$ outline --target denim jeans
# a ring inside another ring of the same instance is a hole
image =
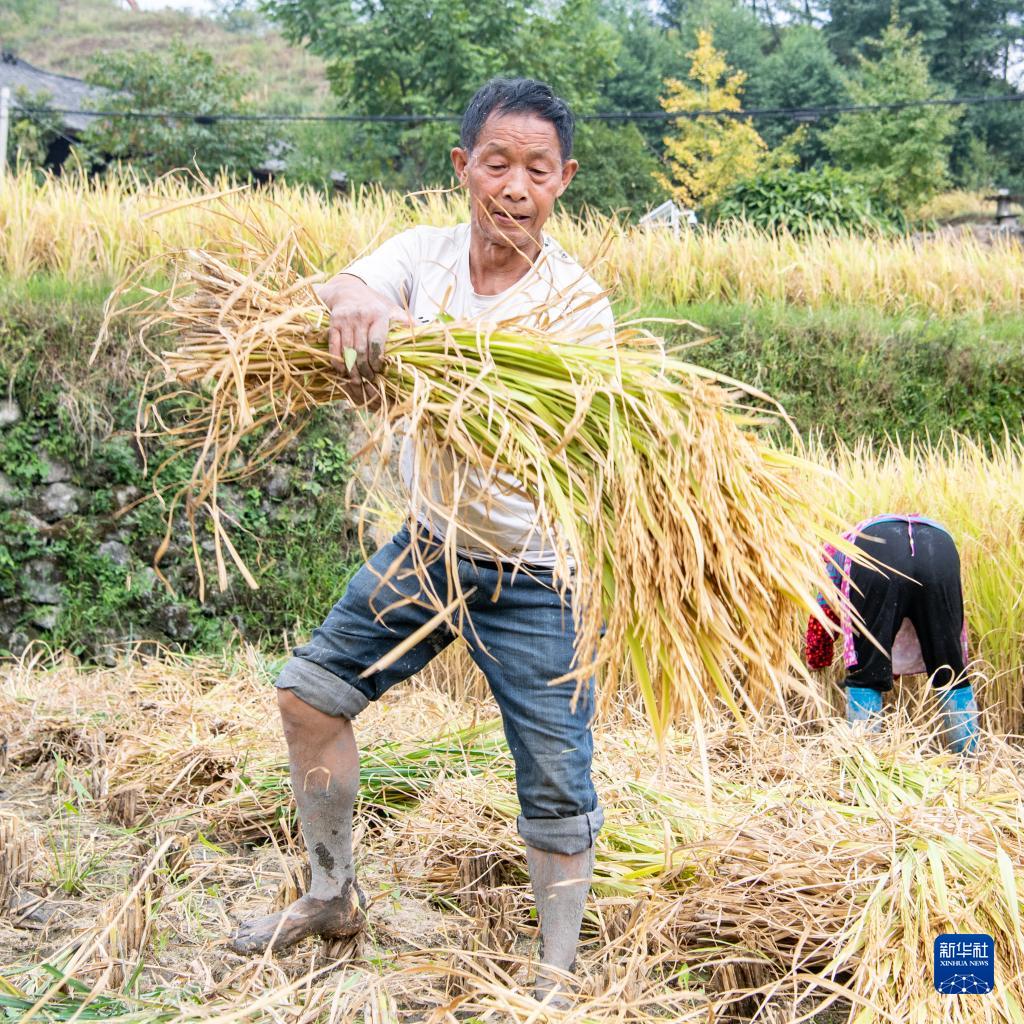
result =
[[[587,682],[573,705],[576,683],[549,684],[572,668],[574,631],[571,611],[552,586],[550,570],[520,571],[515,577],[492,560],[459,558],[454,569],[465,593],[474,587],[462,631],[473,659],[486,678],[500,710],[506,738],[515,762],[517,790],[522,812],[516,824],[527,844],[550,852],[574,854],[590,848],[604,820],[591,779],[594,680]],[[393,686],[416,673],[455,639],[454,631],[444,622],[389,666],[362,680],[361,673],[436,615],[436,609],[427,605],[420,581],[412,571],[411,533],[406,525],[370,558],[308,643],[295,649],[275,685],[292,690],[301,700],[327,714],[351,719]],[[429,586],[446,605],[452,599],[446,563],[437,546],[421,538],[416,541],[426,556]]]

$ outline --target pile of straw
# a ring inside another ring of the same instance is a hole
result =
[[[10,709],[12,762],[3,787],[16,796],[27,856],[18,883],[61,903],[62,913],[48,934],[9,930],[0,914],[0,1006],[14,1018],[45,995],[48,1020],[78,1008],[64,1000],[125,1000],[146,1024],[169,1012],[173,1019],[247,1020],[263,1012],[281,1021],[456,1021],[456,1011],[474,1011],[485,1020],[537,1021],[538,1007],[523,991],[534,935],[508,753],[495,748],[498,722],[481,719],[490,706],[417,684],[367,709],[357,856],[372,906],[365,944],[334,949],[310,942],[267,963],[235,959],[222,944],[232,917],[251,917],[294,888],[295,837],[272,825],[291,814],[269,680],[253,659],[249,664],[178,660],[123,663],[111,671],[82,671],[69,662],[9,674],[0,684],[0,711]],[[928,728],[900,714],[882,735],[865,738],[841,725],[822,731],[765,718],[743,737],[725,715],[706,722],[714,799],[710,813],[704,802],[701,758],[691,731],[669,729],[661,764],[649,731],[613,717],[596,734],[595,781],[608,820],[598,839],[594,895],[588,903],[580,961],[584,998],[567,1020],[635,1024],[651,1020],[909,1024],[1020,1024],[1024,989],[1023,759],[1020,748],[992,736],[968,767],[942,751]],[[988,995],[951,997],[933,991],[930,943],[943,932],[989,933],[996,943],[996,989]],[[100,774],[131,780],[149,814],[128,832],[111,826],[107,806],[81,787],[55,792],[26,758],[45,748],[73,779]],[[194,743],[225,777],[216,786],[165,755]],[[79,857],[79,890],[62,898],[52,850]],[[108,732],[106,746],[77,742],[101,721]],[[455,694],[462,662],[443,658]],[[371,993],[390,1009],[375,1016],[366,1002]],[[55,984],[70,962],[73,979],[62,991]],[[832,1014],[809,1015],[830,999]]]
[[[637,324],[627,325],[612,344],[565,333],[544,333],[510,323],[437,322],[426,327],[393,329],[378,384],[382,407],[369,415],[374,450],[388,453],[399,425],[414,441],[418,466],[447,466],[439,494],[417,484],[411,500],[437,523],[457,526],[472,545],[493,550],[485,537],[468,535],[460,511],[467,500],[479,499],[500,472],[513,475],[535,503],[542,528],[556,539],[556,580],[576,593],[577,680],[602,666],[611,677],[630,665],[659,736],[677,711],[698,719],[717,695],[738,717],[783,696],[784,680],[800,674],[795,637],[796,612],[817,611],[815,593],[828,585],[819,553],[829,530],[800,483],[812,466],[760,441],[754,429],[766,418],[746,392],[677,357]],[[168,438],[177,449],[153,474],[155,487],[168,493],[169,519],[181,505],[193,526],[201,509],[211,517],[219,586],[226,587],[229,561],[255,586],[231,539],[228,518],[218,504],[218,489],[259,469],[278,454],[315,408],[343,399],[342,381],[325,348],[328,313],[311,287],[322,279],[295,233],[271,240],[255,219],[225,219],[226,240],[220,252],[187,250],[176,254],[174,284],[130,309],[144,312],[145,328],[169,331],[175,348],[160,355],[162,371],[141,410],[140,434]],[[462,594],[434,611],[460,627]],[[180,459],[191,467],[184,484],[162,483]]]

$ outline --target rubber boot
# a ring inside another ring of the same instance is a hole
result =
[[[526,849],[529,872],[535,895],[541,935],[541,962],[534,984],[534,996],[552,1009],[564,1011],[572,1007],[571,995],[561,972],[570,973],[574,971],[577,947],[586,898],[590,888],[594,865],[594,847],[576,855],[563,855],[539,850],[527,844]]]
[[[939,697],[942,710],[944,736],[949,749],[956,753],[971,754],[975,751],[978,741],[978,725],[979,713],[972,686],[968,684],[955,689],[940,691]]]
[[[882,711],[882,694],[878,689],[848,685],[846,689],[847,695],[847,722],[851,724],[863,722],[868,722],[870,731],[875,732],[879,731],[880,725],[878,718]]]

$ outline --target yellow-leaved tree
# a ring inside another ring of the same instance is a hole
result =
[[[673,133],[664,138],[669,175],[659,174],[658,179],[678,200],[691,208],[714,204],[730,186],[762,169],[768,157],[768,146],[749,122],[739,117],[704,114],[681,117],[673,122]],[[741,112],[741,92],[746,76],[741,70],[731,73],[723,53],[715,49],[711,29],[697,31],[697,47],[686,55],[692,60],[688,80],[665,79],[667,94],[659,100],[667,113],[683,113],[703,110]]]

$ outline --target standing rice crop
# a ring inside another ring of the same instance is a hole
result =
[[[940,443],[921,441],[822,448],[813,453],[814,460],[826,466],[850,486],[822,491],[820,498],[851,525],[879,512],[910,511],[933,517],[949,529],[960,552],[966,615],[969,627],[973,672],[985,678],[981,692],[988,723],[1001,733],[1024,734],[1024,559],[1024,444],[1008,435],[984,445],[962,436],[948,436]]]
[[[594,270],[596,279],[632,305],[664,306],[711,301],[754,304],[777,301],[810,309],[852,302],[892,312],[914,310],[940,315],[1016,313],[1024,297],[1024,247],[1009,236],[982,243],[968,232],[947,231],[933,235],[885,236],[821,233],[805,239],[734,224],[687,231],[678,237],[667,231],[638,229],[601,215],[581,219],[559,214],[549,224],[552,236]],[[49,272],[77,282],[116,280],[141,261],[183,248],[205,248],[221,238],[222,212],[200,204],[206,188],[185,175],[168,176],[146,184],[127,170],[93,178],[71,173],[36,181],[29,172],[11,176],[0,195],[0,275],[18,280]],[[422,193],[414,199],[370,187],[327,200],[315,190],[278,182],[251,197],[240,190],[225,204],[238,216],[251,206],[279,238],[298,223],[335,264],[341,265],[399,231],[418,223],[449,225],[467,219],[465,197],[443,191]],[[169,267],[157,259],[150,269],[158,279]],[[229,190],[232,183],[220,178],[216,189]]]

